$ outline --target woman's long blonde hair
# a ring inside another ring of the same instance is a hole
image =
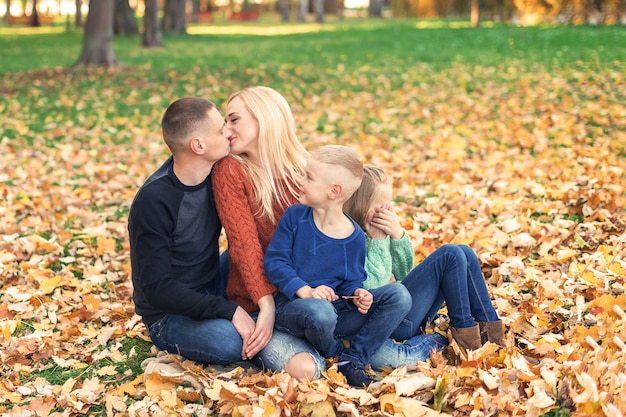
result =
[[[242,161],[248,172],[257,201],[261,208],[261,214],[266,216],[274,223],[278,222],[272,208],[277,204],[284,209],[291,204],[290,197],[298,198],[299,186],[302,180],[308,153],[300,142],[296,132],[295,121],[290,107],[285,98],[274,89],[262,86],[255,86],[246,88],[231,95],[227,103],[238,97],[242,100],[247,109],[259,123],[258,145],[260,165],[252,160],[245,154],[235,156]]]

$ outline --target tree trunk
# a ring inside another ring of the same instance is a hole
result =
[[[319,23],[323,23],[324,21],[324,0],[314,0],[314,5],[316,17],[316,22]]]
[[[277,8],[281,16],[281,20],[284,22],[288,22],[290,19],[290,13],[289,0],[278,0],[277,3]]]
[[[142,45],[145,47],[159,47],[163,46],[161,32],[158,20],[158,0],[145,0],[144,29]]]
[[[471,0],[471,23],[473,27],[478,28],[480,25],[480,7],[479,0]]]
[[[163,28],[166,32],[181,33],[186,33],[185,0],[166,0],[165,3]]]
[[[299,2],[299,20],[304,22],[308,20],[307,19],[309,8],[309,0],[298,0]]]
[[[198,22],[198,18],[200,10],[200,0],[192,0],[192,9],[190,22]]]
[[[76,0],[75,2],[76,6],[75,25],[76,29],[82,27],[82,10],[81,12],[82,6],[82,0]]]
[[[128,0],[115,0],[114,15],[114,34],[119,35],[135,35],[139,34],[139,30],[134,11],[131,7]]]
[[[113,51],[113,30],[114,0],[89,0],[89,10],[84,30],[83,45],[81,56],[75,67],[92,66],[101,66],[114,67],[119,65]]]
[[[41,26],[41,24],[39,18],[37,7],[37,0],[33,0],[31,12],[31,20],[30,25],[33,27],[37,27]]]
[[[370,0],[369,4],[368,13],[369,17],[382,17],[383,1],[381,0]]]
[[[5,14],[3,18],[5,24],[10,24],[11,18],[10,10],[11,8],[11,0],[6,0],[6,9]]]

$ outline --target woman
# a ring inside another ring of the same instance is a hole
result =
[[[213,188],[217,209],[228,240],[229,276],[226,293],[228,298],[241,306],[257,319],[254,332],[244,343],[244,358],[251,358],[259,353],[260,359],[272,370],[282,370],[299,379],[310,379],[319,376],[324,364],[323,358],[304,340],[273,330],[275,313],[274,296],[276,289],[265,276],[263,261],[265,252],[279,220],[286,208],[297,201],[298,192],[308,154],[297,138],[294,118],[287,102],[279,93],[268,87],[258,86],[244,89],[230,96],[227,102],[225,121],[225,133],[230,143],[230,155],[215,165],[213,172]]]

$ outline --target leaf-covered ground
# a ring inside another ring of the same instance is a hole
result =
[[[245,416],[312,415],[432,415],[437,410],[452,415],[540,415],[557,412],[578,415],[622,416],[626,407],[626,296],[623,291],[626,274],[626,82],[621,61],[595,66],[583,61],[559,68],[509,61],[493,67],[458,63],[440,71],[419,62],[403,68],[361,66],[320,69],[309,65],[289,65],[267,72],[230,67],[212,75],[203,68],[165,71],[165,78],[179,86],[176,92],[148,66],[74,73],[62,70],[5,74],[2,82],[0,152],[0,274],[2,281],[0,312],[0,412],[10,416],[79,415],[212,415],[220,413]],[[207,96],[220,103],[242,84],[274,85],[292,104],[304,144],[310,149],[329,142],[356,146],[365,161],[384,167],[394,177],[400,214],[414,241],[417,261],[444,243],[469,243],[480,256],[495,305],[507,328],[507,347],[499,351],[489,344],[469,358],[459,357],[454,347],[427,362],[394,371],[368,391],[349,388],[332,368],[319,380],[297,383],[283,374],[264,373],[242,366],[225,369],[204,368],[176,357],[157,356],[132,305],[126,224],[128,208],[137,188],[167,155],[159,134],[159,119],[168,102],[182,94]]]

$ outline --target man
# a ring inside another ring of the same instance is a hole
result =
[[[212,102],[201,98],[182,98],[170,104],[161,121],[163,138],[172,154],[158,170],[148,178],[135,197],[130,209],[129,222],[130,253],[134,291],[133,298],[137,314],[142,316],[155,347],[200,362],[226,364],[248,359],[243,352],[243,345],[254,330],[255,322],[244,309],[224,297],[226,283],[219,269],[219,237],[222,227],[214,204],[210,175],[214,164],[229,153],[229,143],[223,132],[224,122],[220,113]]]

